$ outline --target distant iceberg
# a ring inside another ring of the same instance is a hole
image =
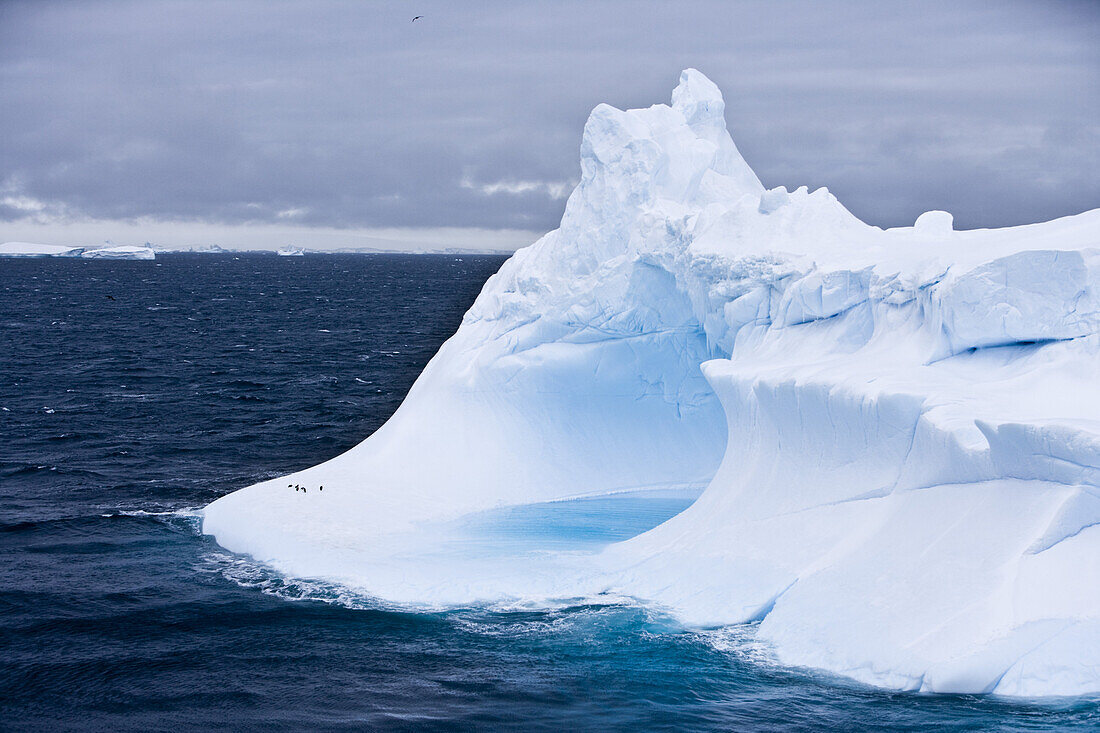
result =
[[[7,242],[0,245],[0,257],[78,257],[84,251],[84,247],[77,247],[61,245],[52,245],[21,242]]]
[[[204,530],[225,546],[297,576],[328,578],[392,601],[428,606],[618,594],[651,602],[695,626],[753,622],[781,663],[814,667],[893,689],[1034,696],[1100,693],[1100,209],[1038,225],[957,232],[947,212],[924,213],[913,227],[882,231],[855,218],[826,190],[764,188],[726,133],[723,97],[702,73],[686,70],[668,105],[625,111],[600,104],[588,118],[581,147],[582,180],[570,197],[560,227],[514,255],[487,283],[457,332],[430,362],[393,418],[362,444],[324,464],[227,495],[205,508]],[[705,486],[694,505],[654,529],[593,555],[470,565],[457,551],[411,562],[435,527],[496,507],[634,490]],[[307,495],[287,488],[287,483],[325,488]]]
[[[277,255],[282,256],[304,256],[304,250],[300,248],[296,248],[288,246],[277,251]]]
[[[22,242],[9,242],[0,245],[0,257],[77,257],[91,259],[111,259],[150,260],[155,259],[155,251],[148,243],[143,246],[117,246],[110,243],[106,247],[90,248],[78,246],[35,244]]]
[[[85,249],[80,256],[84,258],[99,259],[155,260],[155,251],[149,244],[142,246],[111,246],[93,249]]]

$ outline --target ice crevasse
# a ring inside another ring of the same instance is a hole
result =
[[[1046,223],[995,230],[954,231],[949,213],[927,212],[912,227],[882,230],[853,217],[827,190],[764,188],[726,133],[723,96],[701,72],[686,70],[668,105],[624,111],[600,104],[584,126],[580,183],[568,200],[560,227],[514,255],[487,283],[455,335],[438,351],[391,420],[354,449],[314,468],[228,494],[205,508],[204,529],[221,544],[294,575],[331,578],[392,600],[466,603],[497,598],[619,593],[659,605],[690,625],[754,623],[781,663],[822,669],[895,689],[1036,696],[1100,693],[1100,209]],[[543,568],[497,565],[465,575],[446,562],[403,563],[424,530],[495,507],[651,488],[687,486],[704,489],[692,506],[652,530],[593,554]],[[285,487],[295,482],[326,487],[307,501]]]

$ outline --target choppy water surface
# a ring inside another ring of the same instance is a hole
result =
[[[808,672],[777,668],[747,629],[683,630],[659,611],[625,601],[544,608],[473,608],[427,613],[393,610],[322,583],[284,579],[202,538],[192,510],[233,489],[330,458],[368,436],[392,413],[428,358],[455,328],[484,281],[502,262],[495,257],[166,255],[153,262],[0,259],[0,728],[9,730],[259,728],[290,729],[532,729],[853,730],[1056,730],[1100,728],[1100,705],[1092,699],[1028,704],[989,698],[885,693]],[[691,495],[661,494],[585,500],[488,513],[467,527],[486,542],[529,548],[588,549],[641,532],[688,505]]]

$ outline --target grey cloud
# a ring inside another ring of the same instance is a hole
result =
[[[409,2],[234,2],[7,2],[0,7],[0,182],[17,182],[18,194],[48,205],[42,212],[119,219],[146,217],[214,222],[295,222],[317,226],[451,226],[552,228],[562,213],[559,185],[577,179],[579,136],[588,111],[603,100],[624,108],[666,100],[680,68],[696,65],[724,88],[733,138],[767,185],[828,185],[858,216],[883,226],[910,223],[923,209],[949,208],[960,226],[999,226],[1069,214],[1099,205],[1100,5],[1084,2],[739,2],[621,2],[487,3]],[[2,204],[0,222],[27,215],[27,210]]]

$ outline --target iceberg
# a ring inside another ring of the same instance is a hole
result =
[[[110,246],[85,250],[79,255],[83,258],[97,259],[155,260],[155,251],[148,243],[143,246]]]
[[[323,577],[394,602],[433,605],[615,594],[654,604],[694,627],[751,623],[781,663],[823,670],[897,690],[1037,696],[1100,693],[1100,209],[1040,224],[1001,229],[957,231],[948,212],[925,212],[912,226],[886,230],[860,222],[827,190],[764,188],[726,131],[723,97],[713,82],[692,68],[683,72],[670,104],[626,111],[600,104],[584,125],[580,182],[568,200],[560,226],[504,263],[385,426],[350,451],[318,466],[231,493],[206,506],[202,527],[222,545],[297,577]],[[645,533],[594,552],[545,557],[484,558],[439,540],[449,528],[494,508],[643,490],[701,491],[689,508]]]
[[[79,257],[85,248],[62,245],[52,245],[22,242],[7,242],[0,245],[0,257]]]
[[[108,243],[109,246],[97,248],[86,248],[81,246],[51,245],[20,242],[7,242],[0,245],[0,257],[77,257],[89,259],[115,259],[148,260],[155,259],[155,250],[147,243],[143,246],[118,246]]]

